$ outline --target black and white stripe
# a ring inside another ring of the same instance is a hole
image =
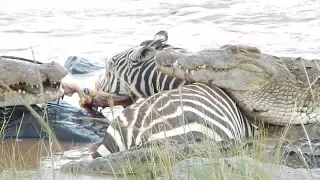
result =
[[[154,61],[154,59],[157,53],[164,50],[169,49],[183,53],[187,53],[187,51],[181,48],[176,47],[166,44],[167,39],[168,35],[166,31],[160,31],[155,35],[153,40],[147,40],[141,43],[140,46],[131,48],[119,53],[111,58],[108,64],[106,72],[106,76],[100,86],[100,90],[111,93],[128,94],[126,93],[132,92],[137,93],[136,95],[140,97],[148,97],[164,90],[174,89],[186,83],[185,81],[167,75],[158,70]]]
[[[112,153],[126,150],[154,140],[171,139],[177,142],[184,142],[196,140],[203,140],[207,138],[211,139],[217,142],[229,140],[240,140],[253,135],[254,127],[240,111],[233,100],[221,89],[216,87],[210,87],[204,84],[194,83],[196,84],[184,85],[179,88],[159,93],[147,98],[141,98],[135,103],[123,110],[122,114],[114,120],[121,125],[113,124],[109,126],[106,133],[102,144],[97,151],[92,154],[92,158],[106,156]]]

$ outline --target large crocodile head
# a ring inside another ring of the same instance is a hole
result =
[[[0,106],[11,106],[28,104],[32,104],[43,103],[58,99],[63,95],[63,91],[60,87],[60,83],[62,78],[66,76],[68,72],[63,66],[55,62],[47,63],[41,63],[21,58],[5,56],[0,56]]]
[[[193,82],[199,82],[220,87],[227,91],[242,108],[247,115],[265,122],[276,124],[286,124],[291,123],[295,124],[316,122],[320,120],[320,93],[319,81],[320,73],[319,69],[320,61],[314,60],[305,60],[301,58],[292,58],[278,57],[266,54],[262,54],[260,50],[255,47],[236,45],[225,45],[218,49],[207,49],[196,53],[190,56],[186,56],[182,58],[160,59],[155,60],[160,71],[175,77]]]

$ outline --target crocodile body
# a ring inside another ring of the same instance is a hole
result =
[[[0,56],[0,107],[12,106],[28,104],[35,104],[47,102],[58,99],[63,95],[63,91],[60,86],[61,79],[67,75],[67,70],[61,65],[55,62],[47,63],[42,63],[31,60],[16,57],[6,56]]]
[[[293,124],[301,124],[314,123],[320,121],[320,79],[320,60],[307,60],[302,58],[282,57],[278,57],[268,54],[264,54],[256,47],[237,45],[225,45],[218,49],[206,49],[190,55],[186,55],[182,58],[161,59],[159,58],[155,60],[158,66],[158,69],[167,74],[175,77],[193,82],[198,82],[222,88],[239,104],[245,114],[250,117],[259,121],[278,125]],[[175,53],[170,51],[161,53]]]

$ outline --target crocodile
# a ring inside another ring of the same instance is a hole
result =
[[[172,58],[156,58],[155,61],[158,69],[166,74],[185,80],[202,83],[212,86],[216,86],[225,90],[235,101],[240,107],[245,115],[251,118],[257,122],[267,123],[277,125],[316,123],[320,120],[320,79],[320,61],[315,59],[310,60],[300,57],[296,58],[292,57],[279,57],[263,53],[257,47],[244,45],[232,45],[228,44],[217,48],[205,49],[194,53],[191,55],[177,55]],[[173,51],[167,50],[159,53],[171,54],[178,53]]]
[[[85,119],[89,116],[86,112],[79,109],[66,102],[62,101],[57,104],[56,102],[50,102],[59,99],[64,93],[62,86],[63,82],[62,78],[66,76],[68,72],[63,66],[56,62],[44,63],[19,57],[9,56],[0,56],[0,120],[1,138],[37,138],[44,139],[48,138],[48,134],[49,128],[53,131],[56,137],[59,141],[86,142],[98,142],[104,133],[105,126],[105,122],[97,122],[90,124],[91,120]],[[47,122],[39,121],[40,118]],[[44,106],[41,104],[47,104]]]
[[[29,105],[43,103],[48,102],[59,99],[64,93],[61,87],[61,79],[68,74],[67,70],[63,66],[56,62],[44,63],[27,59],[17,57],[9,56],[0,56],[0,107],[15,106],[29,104]]]

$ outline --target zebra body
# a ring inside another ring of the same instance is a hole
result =
[[[164,91],[149,97],[140,99],[135,103],[129,106],[123,110],[122,114],[114,120],[121,125],[113,124],[109,126],[103,140],[103,143],[93,155],[93,158],[106,156],[111,153],[122,151],[156,140],[171,140],[180,143],[197,140],[211,139],[217,142],[231,140],[240,140],[253,135],[254,128],[240,111],[233,100],[221,89],[216,87],[210,87],[204,84],[194,83],[196,84],[185,85],[176,89]]]

